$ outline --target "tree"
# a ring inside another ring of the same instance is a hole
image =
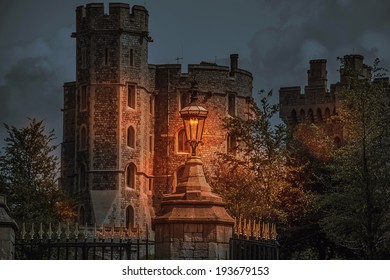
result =
[[[342,66],[341,71],[348,75],[348,82],[339,93],[340,105],[338,112],[338,121],[343,125],[344,133],[344,139],[343,146],[335,150],[333,161],[329,166],[330,174],[327,193],[321,199],[322,210],[325,215],[321,222],[322,226],[328,237],[336,243],[354,253],[354,258],[366,258],[370,259],[390,257],[389,244],[390,240],[390,118],[388,88],[388,81],[382,79],[384,71],[379,66],[379,60],[375,61],[372,71],[368,77],[364,77],[358,72],[351,68],[348,61],[341,60]]]
[[[7,196],[12,217],[18,222],[38,223],[41,222],[52,222],[71,218],[71,203],[60,191],[57,185],[58,163],[58,158],[54,153],[57,146],[52,143],[55,138],[53,130],[46,133],[43,121],[39,121],[32,119],[27,127],[19,129],[15,127],[4,124],[5,128],[8,132],[8,136],[5,140],[6,145],[3,149],[4,153],[0,155],[0,177],[1,179],[0,192],[4,192]]]
[[[295,180],[302,171],[302,166],[296,165],[287,145],[288,134],[285,125],[272,126],[271,118],[278,112],[278,106],[269,104],[268,100],[272,93],[265,94],[261,91],[261,99],[259,107],[252,101],[253,117],[246,120],[238,117],[225,119],[225,129],[229,132],[229,136],[237,141],[231,141],[238,144],[232,150],[217,156],[212,184],[215,192],[221,194],[227,202],[229,211],[233,216],[275,222],[279,224],[287,224],[299,218],[306,210],[310,198],[304,191],[301,183]]]

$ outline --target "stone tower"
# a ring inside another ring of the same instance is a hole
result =
[[[63,184],[71,192],[77,194],[80,199],[79,218],[80,223],[141,224],[149,220],[152,215],[148,195],[149,190],[148,185],[153,173],[153,153],[147,148],[154,129],[153,117],[150,108],[153,102],[154,89],[150,82],[154,76],[147,62],[148,44],[151,39],[148,32],[148,12],[142,6],[133,6],[131,10],[128,4],[113,3],[109,4],[109,14],[104,14],[104,4],[89,4],[76,8],[76,32],[71,35],[76,41],[76,82],[64,84],[64,141],[62,150],[63,174]]]
[[[252,74],[238,67],[238,54],[231,55],[231,67],[204,62],[188,66],[188,73],[182,73],[180,64],[148,65],[148,44],[151,40],[148,30],[148,12],[144,7],[118,3],[109,3],[109,14],[105,14],[103,4],[92,3],[76,8],[76,32],[71,35],[76,41],[76,82],[64,83],[63,134],[61,168],[62,186],[78,200],[78,222],[129,226],[150,224],[155,212],[159,209],[162,196],[174,191],[182,175],[188,151],[182,122],[179,112],[189,101],[190,96],[189,91],[191,84],[196,81],[199,101],[209,112],[203,139],[204,145],[198,149],[206,171],[210,169],[215,152],[225,152],[231,150],[235,142],[222,127],[222,118],[232,116],[249,117],[251,111],[250,104],[252,88]]]

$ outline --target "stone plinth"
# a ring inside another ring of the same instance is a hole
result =
[[[0,195],[0,260],[5,259],[9,260],[14,259],[14,255],[15,255],[14,251],[15,233],[18,229],[16,222],[8,215],[9,209],[7,206],[5,196]]]
[[[156,249],[156,259],[227,259],[229,254],[229,243],[232,233],[234,221],[226,211],[225,206],[226,205],[221,197],[213,193],[204,176],[201,159],[197,157],[190,157],[186,163],[182,180],[178,186],[176,192],[164,197],[161,204],[161,208],[153,222],[153,227],[155,231]]]

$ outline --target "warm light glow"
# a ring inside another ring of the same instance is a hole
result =
[[[193,125],[197,125],[198,123],[198,119],[194,118],[190,118],[190,125],[192,126]]]

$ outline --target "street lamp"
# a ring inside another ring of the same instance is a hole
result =
[[[207,117],[208,111],[204,108],[196,104],[197,98],[196,81],[192,81],[190,90],[191,94],[191,103],[180,111],[180,115],[183,120],[187,141],[190,145],[191,149],[191,155],[196,157],[196,148],[201,141],[204,129],[205,120]]]

